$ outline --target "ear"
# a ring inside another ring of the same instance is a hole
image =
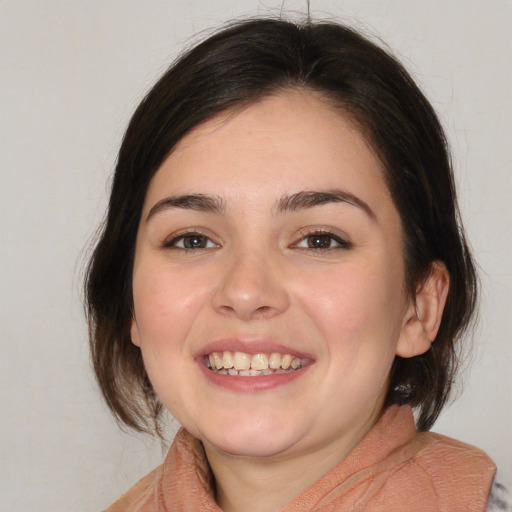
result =
[[[138,326],[134,315],[132,315],[130,330],[131,341],[135,346],[140,347],[140,338]]]
[[[432,262],[430,273],[417,291],[415,298],[411,298],[405,316],[396,352],[398,356],[408,358],[422,354],[428,351],[438,332],[449,289],[449,275],[445,265],[439,261]]]

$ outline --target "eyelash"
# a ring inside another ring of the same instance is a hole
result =
[[[352,244],[349,242],[327,230],[316,230],[312,232],[301,233],[301,238],[292,246],[302,249],[317,251],[328,251],[340,249],[344,249],[347,250],[352,248]],[[325,247],[311,247],[309,246],[303,247],[299,244],[315,238],[320,239],[322,238],[330,244],[334,241],[337,245],[333,246]]]
[[[185,232],[173,237],[170,239],[165,241],[163,245],[164,248],[170,248],[188,251],[190,250],[205,249],[210,249],[217,248],[220,246],[212,241],[211,238],[200,232],[194,231],[192,232]],[[186,247],[186,240],[195,239],[199,239],[206,243],[205,247],[198,246],[192,247]],[[178,245],[179,242],[182,242],[183,246]],[[210,247],[206,246],[211,243]]]
[[[341,249],[347,250],[352,248],[352,244],[349,242],[327,230],[316,230],[312,232],[301,233],[301,238],[290,247],[295,248],[317,251],[321,252],[326,251]],[[209,236],[197,231],[192,231],[179,234],[164,242],[163,247],[177,249],[187,251],[211,249],[220,247]],[[317,247],[305,246],[301,246],[302,243],[307,243],[315,238],[322,239],[330,245],[326,247],[319,246]],[[187,246],[187,240],[191,241],[196,238],[196,243],[201,244],[198,246]],[[336,245],[332,246],[333,241]],[[182,246],[178,245],[180,242]]]

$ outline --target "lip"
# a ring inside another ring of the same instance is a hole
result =
[[[206,379],[211,383],[215,385],[231,391],[248,393],[253,392],[259,392],[269,390],[288,384],[304,375],[312,365],[312,363],[299,369],[289,373],[248,377],[242,376],[232,376],[219,374],[207,368],[199,357],[196,362]]]
[[[203,347],[195,355],[195,360],[206,379],[212,384],[234,392],[241,392],[246,393],[266,391],[288,384],[305,375],[314,364],[315,360],[312,356],[281,344],[275,343],[270,340],[254,339],[250,340],[244,339],[231,339],[217,340]],[[269,354],[275,352],[283,354],[288,354],[301,359],[307,359],[311,361],[308,365],[289,373],[255,376],[250,377],[242,376],[232,376],[219,374],[207,368],[204,362],[205,356],[214,352],[224,352],[222,351],[241,352],[253,355],[260,353]]]

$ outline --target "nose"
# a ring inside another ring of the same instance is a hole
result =
[[[285,278],[275,261],[267,254],[254,253],[239,255],[226,263],[218,286],[213,297],[213,306],[219,313],[235,317],[245,321],[257,319],[269,318],[284,312],[289,306],[289,297],[287,292]]]

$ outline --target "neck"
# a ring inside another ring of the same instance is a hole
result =
[[[359,431],[357,435],[336,439],[331,443],[296,456],[278,456],[271,458],[264,457],[258,458],[252,457],[234,456],[220,450],[212,445],[204,444],[206,454],[215,479],[216,489],[216,500],[220,508],[225,512],[276,512],[284,507],[341,462],[359,442],[374,424],[373,420],[364,431]]]
[[[328,465],[320,465],[314,460],[310,466],[304,466],[292,460],[273,461],[235,458],[228,455],[219,453],[214,456],[205,448],[215,478],[216,488],[216,500],[223,512],[238,512],[250,510],[254,512],[274,512],[284,507],[303,491],[310,486],[339,462],[334,460]],[[304,471],[304,467],[308,467],[308,471]]]

